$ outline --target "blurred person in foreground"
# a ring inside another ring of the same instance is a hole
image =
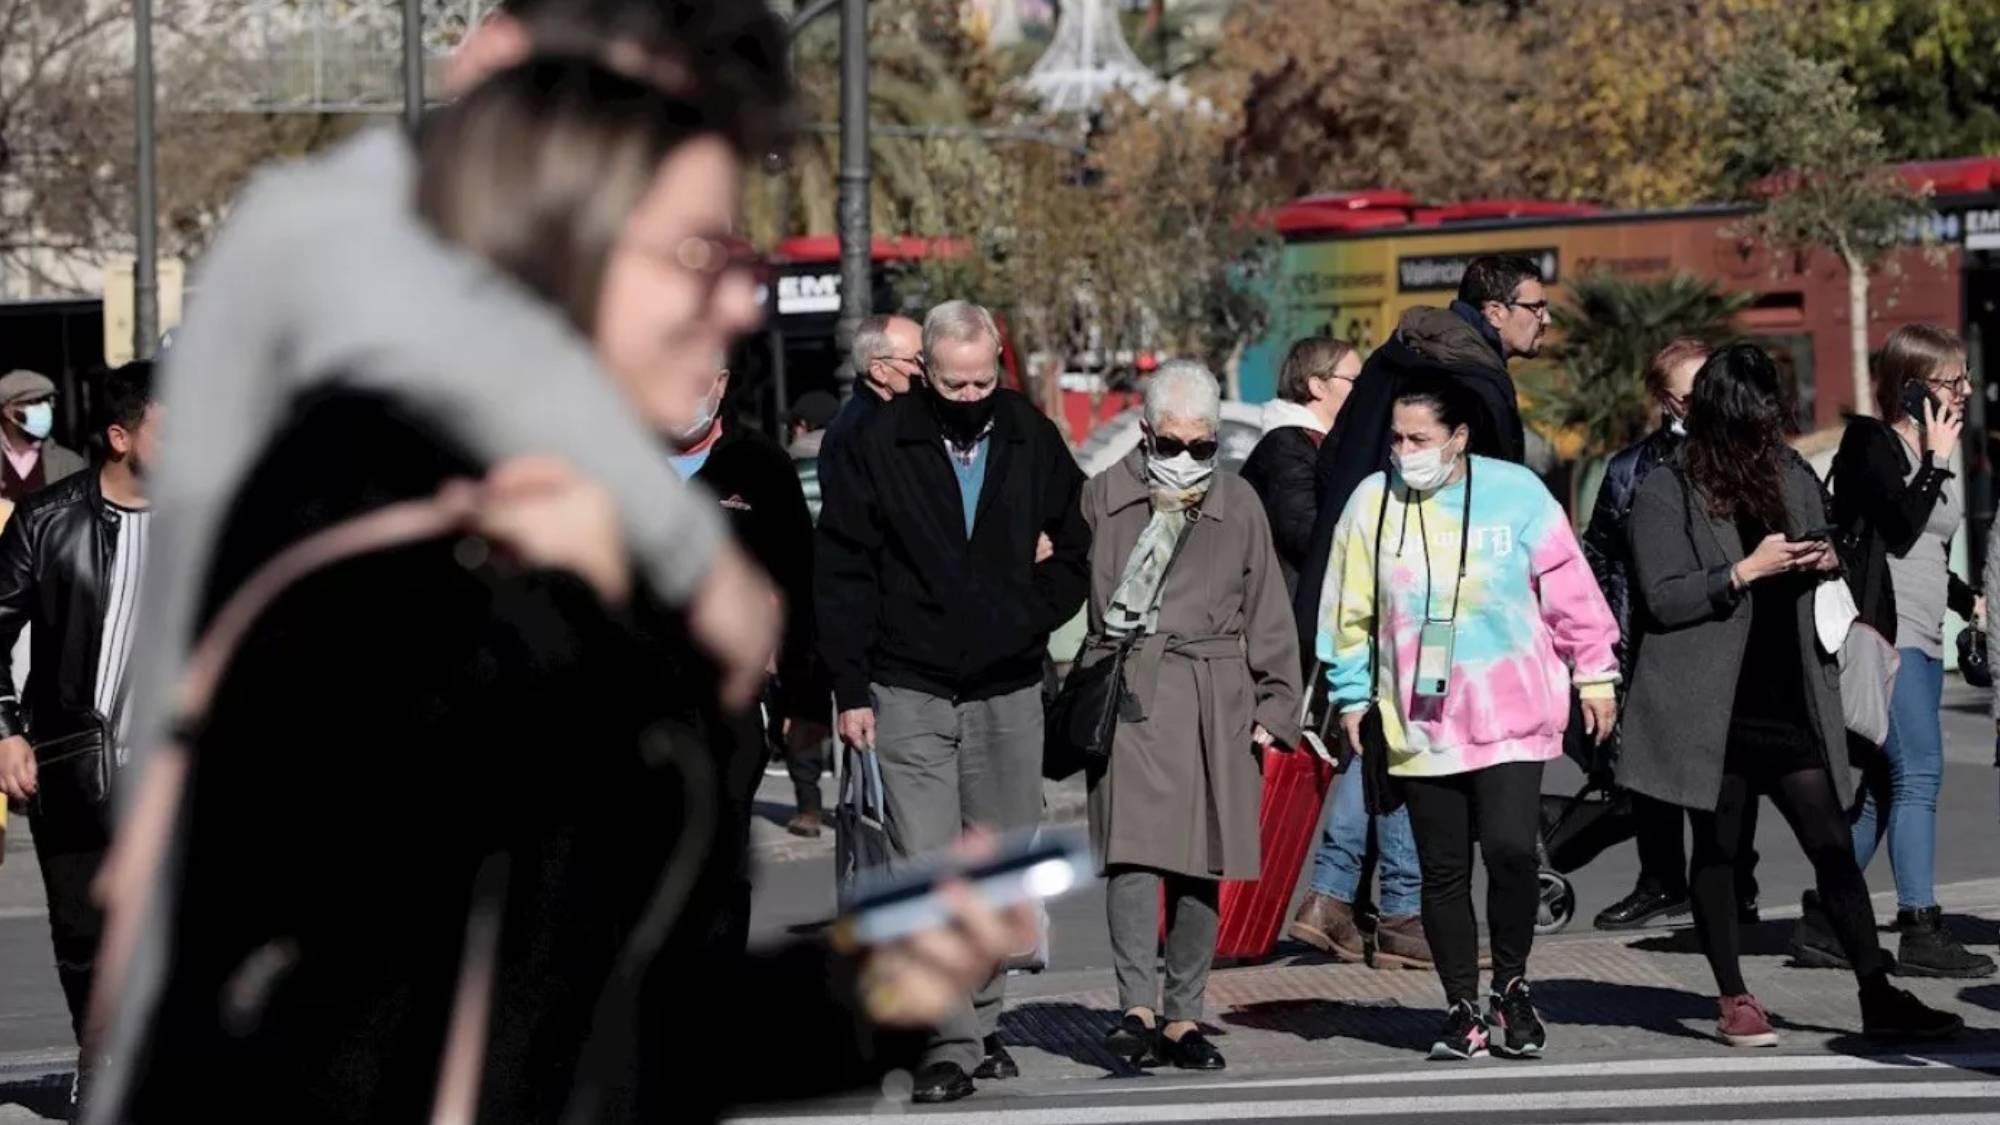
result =
[[[1696,935],[1719,987],[1717,1037],[1733,1047],[1769,1047],[1778,1042],[1769,1014],[1743,980],[1736,892],[1742,817],[1751,803],[1767,795],[1784,817],[1813,868],[1820,902],[1858,983],[1864,1034],[1881,1038],[1950,1036],[1964,1025],[1959,1016],[1935,1010],[1890,984],[1865,885],[1851,843],[1846,811],[1853,792],[1837,658],[1820,647],[1814,609],[1815,592],[1841,565],[1825,530],[1830,516],[1817,474],[1785,441],[1788,414],[1777,369],[1762,349],[1738,343],[1711,355],[1694,381],[1686,440],[1667,470],[1651,473],[1634,500],[1629,535],[1640,633],[1632,686],[1627,698],[1616,780],[1627,789],[1687,808],[1694,826],[1690,884]]]
[[[166,730],[174,681],[193,638],[197,601],[208,585],[220,523],[295,400],[336,380],[390,396],[484,460],[552,453],[601,482],[614,496],[635,565],[662,597],[687,610],[692,638],[721,664],[725,693],[740,706],[753,696],[780,629],[770,584],[729,540],[721,515],[675,477],[658,442],[620,402],[587,345],[561,318],[488,262],[437,239],[415,212],[416,163],[410,139],[394,127],[371,128],[306,161],[266,170],[239,196],[226,226],[199,266],[200,303],[177,334],[163,370],[163,401],[188,400],[190,410],[169,412],[169,448],[153,490],[164,519],[146,582],[148,624],[135,657],[135,746],[143,757]],[[782,26],[761,0],[501,0],[460,46],[446,69],[445,94],[455,97],[537,49],[587,55],[668,91],[702,90],[729,108],[730,127],[761,152],[778,136],[791,92]]]
[[[79,1045],[86,1042],[86,1016],[104,918],[90,891],[111,841],[112,811],[107,783],[129,744],[127,689],[139,583],[150,540],[149,466],[156,461],[160,408],[152,399],[153,365],[139,361],[100,376],[92,441],[102,452],[99,466],[44,489],[23,502],[0,534],[0,795],[29,804],[57,971]],[[16,693],[12,654],[24,628],[31,634],[31,672],[24,692]],[[90,1067],[88,1050],[79,1068],[79,1085]]]
[[[1105,770],[1088,772],[1089,818],[1095,851],[1109,880],[1107,909],[1122,1020],[1107,1036],[1108,1049],[1136,1064],[1219,1071],[1225,1058],[1198,1027],[1217,939],[1220,880],[1258,878],[1262,751],[1298,745],[1298,656],[1279,560],[1256,492],[1236,476],[1216,472],[1221,393],[1213,376],[1197,362],[1172,361],[1146,382],[1142,447],[1091,480],[1083,490],[1083,514],[1091,530],[1089,640],[1078,659],[1084,666],[1134,642],[1122,676],[1140,718],[1121,715]],[[1164,1005],[1157,970],[1163,892],[1166,909]]]
[[[169,732],[174,694],[205,595],[216,586],[214,558],[225,519],[299,399],[335,384],[385,395],[486,464],[537,453],[559,456],[612,492],[633,565],[661,598],[685,611],[691,640],[722,667],[722,694],[738,707],[752,700],[778,641],[780,622],[772,585],[729,539],[719,513],[673,473],[657,436],[637,420],[612,386],[589,345],[563,316],[507,279],[506,267],[440,240],[416,212],[418,174],[411,139],[396,128],[366,130],[321,155],[262,172],[242,194],[198,271],[202,301],[176,333],[161,374],[170,449],[150,485],[162,519],[143,586],[146,617],[133,657],[133,769],[148,771],[125,788],[128,808],[148,810],[144,833],[127,833],[116,891],[131,901],[150,880],[153,907],[165,909],[173,889],[166,837],[185,761],[150,770],[148,758]],[[538,49],[588,54],[667,90],[706,90],[731,108],[728,127],[759,152],[781,133],[791,91],[781,25],[760,0],[502,0],[459,46],[446,71],[446,94],[457,96]],[[125,1055],[151,1001],[160,965],[159,930],[134,913],[132,942],[141,948],[119,998],[126,1015],[105,1046]]]
[[[999,387],[1001,338],[990,312],[967,301],[949,301],[931,310],[921,333],[927,388],[887,402],[841,455],[850,466],[827,487],[815,555],[820,644],[838,705],[839,736],[850,746],[878,752],[891,846],[899,862],[935,853],[968,829],[1025,830],[1038,823],[1042,811],[1043,663],[1049,633],[1079,610],[1088,589],[1088,532],[1078,506],[1083,474],[1055,428],[1023,395]],[[1005,982],[998,973],[939,1027],[916,1082],[917,1101],[955,1101],[974,1093],[973,1078],[1012,1078],[1019,1069],[996,1035]]]
[[[1527,257],[1484,255],[1469,262],[1449,308],[1419,307],[1406,311],[1392,337],[1369,355],[1317,460],[1319,507],[1293,604],[1303,647],[1312,644],[1320,623],[1320,594],[1335,528],[1353,491],[1368,477],[1391,467],[1390,437],[1395,399],[1404,383],[1418,375],[1442,376],[1463,396],[1473,444],[1467,453],[1519,464],[1527,459],[1528,441],[1508,363],[1537,356],[1550,319],[1550,299],[1539,267]]]
[[[1634,499],[1649,475],[1672,458],[1686,437],[1686,416],[1696,374],[1711,352],[1701,340],[1683,337],[1669,342],[1650,360],[1645,375],[1646,391],[1661,414],[1657,430],[1614,456],[1609,463],[1582,540],[1584,551],[1620,629],[1621,690],[1629,687],[1637,639],[1634,629],[1629,527]],[[1637,928],[1662,918],[1684,915],[1690,910],[1687,889],[1686,816],[1679,806],[1630,792],[1640,870],[1633,892],[1596,915],[1595,928],[1608,931]],[[1741,864],[1737,867],[1739,920],[1753,925],[1758,919],[1757,890],[1754,876],[1757,805],[1753,802],[1744,810]],[[1595,756],[1571,741],[1584,769],[1603,768],[1589,760]],[[1605,745],[1615,752],[1616,741]]]
[[[192,1111],[232,1121],[355,1122],[417,1119],[449,1088],[440,1075],[469,1076],[481,1121],[709,1121],[730,1105],[831,1093],[913,1064],[926,1028],[1032,931],[1032,917],[997,915],[959,894],[954,926],[884,948],[840,953],[812,941],[747,956],[718,950],[714,932],[739,889],[744,855],[724,781],[736,750],[712,701],[719,669],[696,657],[656,589],[626,567],[624,539],[606,490],[562,461],[539,457],[489,466],[430,419],[361,383],[301,401],[227,518],[202,619],[282,546],[346,518],[485,474],[476,519],[462,531],[350,559],[307,577],[278,599],[245,637],[187,756],[183,882],[172,910],[163,996],[117,1068],[128,1074],[124,1096],[85,1108],[96,1120],[184,1121]],[[660,440],[693,432],[718,383],[713,358],[758,318],[754,269],[729,249],[744,141],[716,118],[588,61],[538,60],[498,74],[439,114],[424,130],[417,184],[419,212],[443,236],[496,263],[594,345],[618,400]],[[775,1068],[745,1066],[775,1015],[812,1050]],[[484,1037],[460,1038],[468,986],[487,989]],[[498,934],[485,956],[476,938],[490,923]]]
[[[1601,743],[1615,722],[1616,629],[1564,512],[1542,482],[1525,467],[1471,454],[1476,406],[1449,376],[1417,374],[1398,389],[1391,425],[1392,469],[1368,478],[1346,504],[1325,582],[1326,619],[1317,643],[1347,739],[1366,760],[1389,790],[1376,807],[1405,797],[1422,872],[1422,916],[1449,1010],[1429,1055],[1439,1060],[1542,1056],[1548,1039],[1530,992],[1527,973],[1539,902],[1537,847],[1543,766],[1561,754],[1573,689],[1580,693],[1586,732]],[[1478,932],[1471,891],[1474,842],[1485,865],[1493,967],[1488,1008],[1480,1012]],[[1363,724],[1372,710],[1380,719],[1380,743],[1366,745]]]
[[[0,498],[16,502],[89,467],[83,457],[53,440],[56,387],[47,376],[28,370],[15,370],[0,378],[0,465]]]
[[[1898,975],[1966,979],[1992,976],[1997,969],[1992,957],[1970,951],[1945,926],[1935,887],[1939,795],[1944,773],[1944,736],[1941,719],[1947,611],[1978,627],[1986,610],[1984,599],[1950,569],[1951,543],[1965,521],[1964,491],[1953,467],[1972,390],[1964,340],[1941,326],[1915,323],[1898,328],[1884,343],[1876,369],[1877,417],[1851,417],[1833,464],[1834,520],[1844,542],[1854,546],[1847,576],[1863,620],[1895,645],[1900,659],[1891,692],[1889,733],[1881,748],[1861,747],[1854,759],[1861,771],[1853,817],[1855,855],[1864,873],[1886,839],[1898,906],[1894,924],[1900,939],[1894,966]],[[1808,900],[1791,946],[1796,958],[1809,964],[1845,967],[1818,904]]]

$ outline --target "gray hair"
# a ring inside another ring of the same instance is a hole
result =
[[[1151,378],[1145,387],[1143,409],[1145,421],[1152,427],[1169,418],[1207,422],[1214,427],[1220,427],[1220,386],[1214,377],[1201,362],[1183,359],[1165,362]]]
[[[992,314],[984,307],[965,300],[951,300],[940,304],[931,310],[923,323],[922,350],[927,362],[933,360],[935,347],[940,341],[969,342],[984,337],[992,342],[997,354],[1001,346],[1001,335]]]
[[[863,378],[872,362],[891,353],[893,347],[888,332],[893,316],[877,314],[864,318],[855,329],[849,353],[849,364],[857,379]]]

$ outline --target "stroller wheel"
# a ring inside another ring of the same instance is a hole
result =
[[[1566,877],[1545,866],[1538,871],[1539,899],[1535,931],[1537,935],[1547,935],[1562,932],[1575,916],[1577,903],[1574,887]]]

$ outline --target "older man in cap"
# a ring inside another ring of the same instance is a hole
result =
[[[85,458],[52,440],[56,387],[48,377],[34,371],[16,370],[0,378],[0,459],[0,499],[16,502],[37,491],[87,467]]]

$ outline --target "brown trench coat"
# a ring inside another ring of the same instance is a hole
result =
[[[1251,738],[1252,721],[1260,722],[1284,747],[1299,742],[1299,663],[1295,624],[1266,515],[1253,489],[1236,474],[1218,473],[1165,583],[1157,629],[1127,659],[1127,680],[1146,718],[1119,724],[1107,770],[1089,781],[1089,822],[1096,855],[1104,866],[1133,865],[1206,878],[1252,879],[1258,876],[1261,757]],[[1093,532],[1089,624],[1092,639],[1101,634],[1103,615],[1151,511],[1137,453],[1088,481],[1083,490],[1082,511]],[[1092,640],[1078,660],[1093,663],[1109,651]]]

